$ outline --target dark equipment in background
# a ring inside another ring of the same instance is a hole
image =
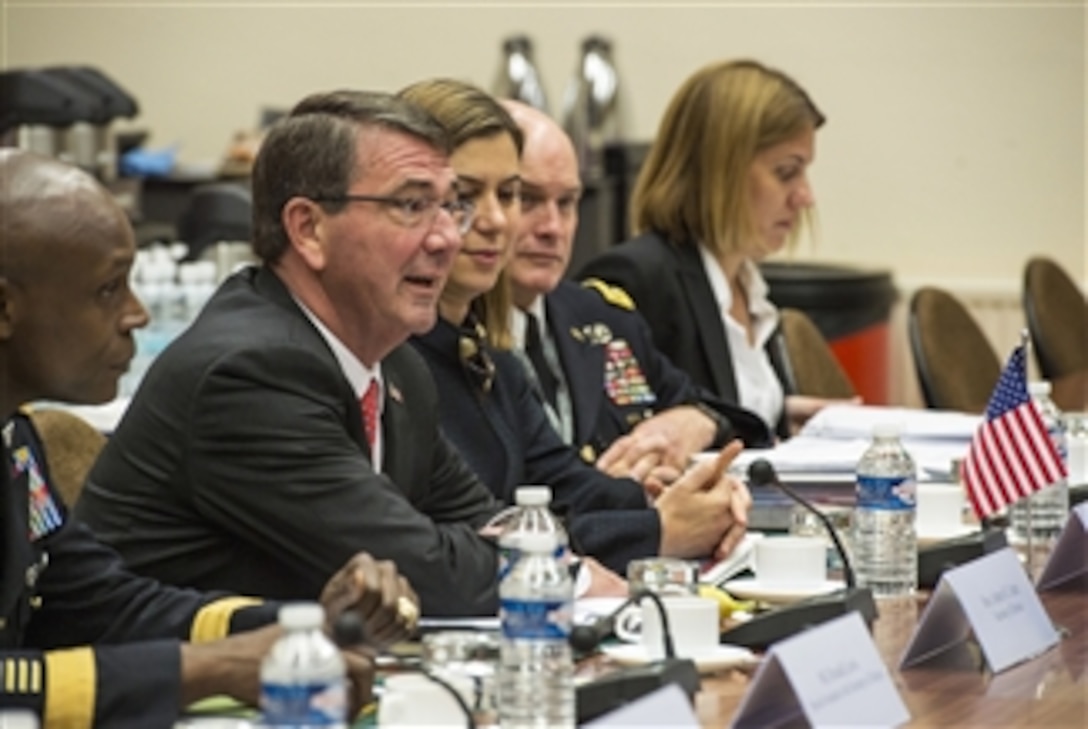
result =
[[[250,190],[241,184],[228,182],[203,184],[192,190],[185,207],[177,221],[177,238],[188,245],[189,251],[185,260],[198,260],[209,247],[221,242],[247,242],[251,240],[252,222],[252,198]]]
[[[116,119],[135,117],[139,111],[138,104],[130,94],[102,72],[92,67],[72,65],[37,69],[13,69],[0,72],[0,145],[15,146],[60,159],[83,169],[107,183],[117,177],[117,144],[109,128]]]

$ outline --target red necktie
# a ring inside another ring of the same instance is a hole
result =
[[[360,401],[365,433],[370,451],[373,457],[379,424],[378,419],[378,411],[380,387],[377,378],[370,380],[369,386]]]

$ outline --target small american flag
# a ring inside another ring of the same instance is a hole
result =
[[[1025,347],[1021,345],[1013,351],[992,395],[983,422],[975,434],[963,463],[963,474],[966,493],[978,518],[987,517],[1006,506],[1066,477],[1066,468],[1027,389],[1026,380]]]

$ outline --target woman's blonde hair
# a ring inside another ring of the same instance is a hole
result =
[[[747,175],[757,153],[824,124],[825,118],[801,87],[785,74],[748,59],[710,64],[690,76],[672,97],[632,193],[631,225],[636,234],[654,230],[673,242],[698,241],[718,255],[740,251],[756,234],[748,203]]]
[[[418,105],[430,113],[447,132],[453,150],[469,141],[504,134],[512,139],[520,159],[525,139],[521,129],[502,105],[485,91],[469,83],[447,78],[436,78],[415,83],[400,91],[399,96]],[[493,288],[475,299],[472,304],[472,310],[486,329],[488,344],[499,349],[509,349],[514,345],[510,326],[510,312],[513,306],[512,288],[504,266]]]

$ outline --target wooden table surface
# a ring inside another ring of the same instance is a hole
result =
[[[1041,656],[993,676],[983,669],[977,648],[972,642],[958,647],[922,667],[899,671],[897,664],[924,605],[924,597],[880,604],[881,615],[873,625],[874,640],[912,717],[907,727],[1088,727],[1088,580],[1084,580],[1063,591],[1042,594],[1043,603],[1052,620],[1066,632],[1060,644]],[[718,728],[728,726],[750,681],[750,675],[736,670],[722,675],[704,677],[702,691],[697,695],[696,711],[702,726]]]

